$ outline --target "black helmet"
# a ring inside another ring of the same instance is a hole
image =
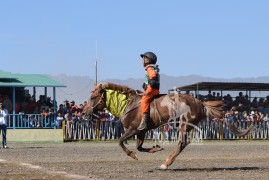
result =
[[[149,64],[156,64],[157,60],[157,56],[152,52],[147,52],[143,54],[140,54],[140,55],[142,58],[145,57],[149,60]]]

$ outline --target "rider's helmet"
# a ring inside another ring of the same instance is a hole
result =
[[[145,52],[144,54],[140,54],[141,57],[143,57],[141,58],[146,57],[147,61],[146,63],[151,64],[156,64],[157,60],[157,56],[152,52]]]

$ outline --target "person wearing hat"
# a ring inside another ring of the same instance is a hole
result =
[[[147,129],[147,126],[150,114],[149,109],[150,102],[153,98],[155,96],[159,94],[160,82],[160,78],[158,65],[156,65],[157,60],[157,56],[152,52],[147,52],[145,53],[140,55],[142,58],[142,64],[145,69],[146,73],[145,80],[142,87],[143,87],[144,91],[141,101],[141,107],[142,119],[140,124],[138,128],[138,130],[143,130]]]
[[[70,102],[72,103],[70,104],[72,113],[76,113],[74,112],[78,110],[78,106],[76,105],[74,100]]]
[[[0,101],[0,130],[2,130],[2,144],[4,149],[7,149],[8,147],[6,143],[6,139],[7,125],[7,120],[8,110],[4,108],[4,106],[3,102]]]

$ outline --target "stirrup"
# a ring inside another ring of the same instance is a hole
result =
[[[147,123],[146,125],[145,119],[144,121],[140,123],[139,127],[136,129],[141,131],[144,130],[147,128]]]

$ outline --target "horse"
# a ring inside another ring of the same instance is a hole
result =
[[[223,102],[219,101],[211,101],[203,102],[187,94],[162,94],[155,97],[150,104],[150,119],[146,129],[142,131],[137,130],[142,117],[140,103],[142,95],[141,96],[141,91],[135,90],[126,86],[109,83],[97,84],[82,112],[82,118],[89,119],[94,115],[98,116],[97,113],[105,108],[115,116],[119,118],[124,126],[127,130],[118,140],[119,145],[127,155],[136,160],[138,160],[137,153],[128,149],[123,142],[137,134],[136,146],[137,150],[141,152],[155,153],[164,149],[159,146],[154,146],[151,148],[146,148],[142,147],[145,137],[147,131],[161,126],[173,121],[177,120],[179,125],[178,128],[178,140],[177,145],[160,166],[161,169],[167,169],[174,161],[180,153],[190,142],[189,135],[191,130],[202,120],[207,117],[223,118]]]

